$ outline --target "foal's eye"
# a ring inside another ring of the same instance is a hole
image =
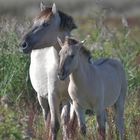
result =
[[[74,55],[70,55],[70,56],[73,60],[74,56]]]
[[[50,24],[46,22],[45,22],[41,25],[44,27],[48,26]]]

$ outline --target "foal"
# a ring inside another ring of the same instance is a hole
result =
[[[99,128],[98,128],[100,139],[105,140],[105,123],[106,119],[105,110],[108,107],[113,105],[115,108],[116,125],[118,130],[120,139],[124,140],[124,122],[123,118],[124,112],[124,107],[125,99],[127,88],[127,83],[124,70],[122,64],[118,61],[117,60],[108,58],[109,59],[102,59],[99,61],[95,63],[91,63],[90,58],[91,60],[91,56],[90,54],[84,47],[82,43],[72,38],[68,37],[65,40],[64,44],[62,43],[60,39],[58,39],[58,41],[62,49],[59,53],[60,57],[59,70],[58,76],[60,80],[65,80],[68,76],[70,77],[70,81],[68,89],[69,94],[73,102],[73,106],[76,112],[77,117],[80,128],[83,134],[87,133],[86,132],[85,122],[84,117],[84,113],[86,109],[91,109],[95,111]]]

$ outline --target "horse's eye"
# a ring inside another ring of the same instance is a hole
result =
[[[48,26],[49,24],[46,22],[45,22],[41,25],[44,27]]]

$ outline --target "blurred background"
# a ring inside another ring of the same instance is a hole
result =
[[[112,57],[121,60],[125,68],[128,81],[128,93],[126,101],[125,114],[125,140],[140,140],[140,67],[140,0],[44,0],[47,6],[51,6],[55,2],[58,9],[74,17],[74,19],[78,27],[79,28],[72,33],[77,39],[83,40],[88,34],[90,36],[85,44],[92,54],[94,60],[104,57]],[[30,61],[30,56],[22,54],[19,50],[19,43],[24,33],[26,33],[32,24],[32,20],[37,16],[40,11],[40,4],[41,0],[0,0],[0,140],[46,140],[45,132],[41,110],[37,100],[35,92],[31,85],[28,72]],[[96,116],[86,116],[88,135],[87,133],[88,140],[97,140]],[[109,117],[108,121],[109,127],[108,132],[108,140],[116,140],[115,126],[113,120],[113,114],[110,110],[108,111]],[[77,135],[77,140],[82,140],[81,136]],[[62,140],[61,133],[59,133],[59,139]]]
[[[58,1],[52,0],[45,1],[48,5],[54,2],[56,3],[58,7],[73,14],[75,13],[81,16],[89,14],[90,16],[91,14],[91,13],[98,9],[103,8],[107,10],[109,10],[109,15],[112,16],[119,16],[123,14],[130,17],[131,16],[139,16],[140,14],[140,1],[138,0],[97,0],[56,0]],[[39,4],[41,0],[0,0],[0,14],[7,14],[17,16],[25,15],[28,16],[32,16],[36,15],[36,14],[39,9]]]

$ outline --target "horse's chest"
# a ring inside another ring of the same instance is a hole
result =
[[[50,49],[42,49],[45,51],[39,50],[42,52],[32,52],[31,56],[30,73],[30,77],[33,88],[37,91],[36,92],[42,96],[47,96],[48,92],[48,88],[55,83],[56,79],[58,59],[57,59],[53,49],[49,48]]]

